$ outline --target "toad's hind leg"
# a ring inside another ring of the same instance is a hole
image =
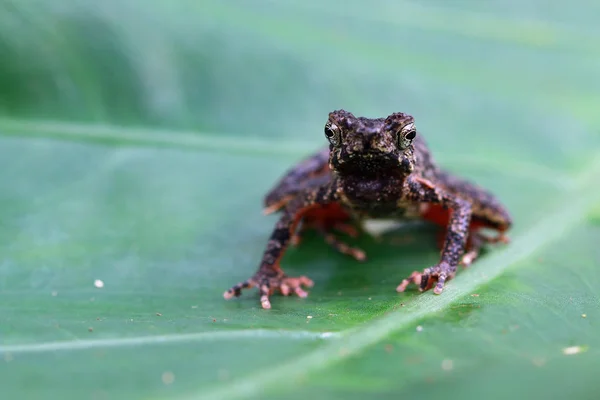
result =
[[[302,221],[302,227],[292,236],[291,241],[292,245],[297,246],[300,244],[304,232],[309,229],[314,229],[319,235],[323,237],[324,241],[335,250],[343,254],[348,255],[361,262],[367,259],[366,253],[362,249],[350,246],[337,237],[337,235],[332,232],[335,230],[344,233],[352,237],[357,237],[359,233],[357,229],[353,226],[343,222],[325,223],[322,221],[316,220]]]
[[[322,228],[317,231],[323,236],[326,243],[339,252],[343,254],[348,255],[361,262],[366,260],[366,254],[363,250],[358,248],[352,247],[341,241],[332,233],[325,230]]]
[[[476,231],[470,233],[467,243],[466,247],[465,252],[461,258],[460,265],[466,268],[470,266],[479,256],[483,247],[486,242],[486,237]]]
[[[501,232],[495,237],[490,237],[485,235],[478,231],[471,232],[466,249],[466,253],[462,256],[461,263],[465,267],[467,267],[473,263],[479,256],[482,250],[486,244],[493,244],[502,243],[506,244],[510,242],[509,238]]]

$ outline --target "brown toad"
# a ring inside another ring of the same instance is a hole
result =
[[[293,293],[304,298],[307,294],[301,286],[312,286],[313,282],[307,277],[289,278],[280,267],[279,263],[290,243],[297,242],[299,237],[298,224],[302,222],[304,228],[315,228],[324,235],[327,241],[338,250],[362,261],[367,257],[361,250],[352,248],[337,240],[332,231],[336,229],[352,234],[358,233],[352,224],[368,219],[422,219],[434,222],[446,228],[439,263],[420,272],[415,271],[396,288],[400,293],[413,281],[423,291],[434,287],[434,293],[441,294],[446,281],[454,277],[458,264],[468,265],[475,260],[483,244],[509,240],[503,234],[512,224],[511,218],[506,210],[494,196],[480,187],[440,169],[433,159],[422,137],[417,134],[413,117],[403,113],[395,113],[385,118],[373,119],[355,116],[343,109],[330,113],[324,130],[329,146],[301,163],[287,173],[265,198],[266,213],[280,211],[281,215],[269,240],[258,270],[251,278],[232,287],[223,296],[228,299],[241,294],[242,289],[258,286],[262,308],[271,308],[269,296],[277,290],[286,295]],[[498,232],[497,237],[488,237],[479,232],[484,227]]]

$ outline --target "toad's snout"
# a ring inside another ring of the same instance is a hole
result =
[[[367,132],[363,132],[359,134],[357,140],[348,149],[350,153],[363,154],[368,153],[379,150],[378,141],[377,135],[373,133]]]

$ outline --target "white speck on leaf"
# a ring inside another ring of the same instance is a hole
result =
[[[423,331],[423,327],[419,325],[419,326],[416,327],[416,331],[418,332],[422,332]]]
[[[104,282],[102,280],[98,279],[97,278],[94,282],[94,286],[97,288],[103,288],[104,286]]]
[[[167,385],[173,384],[175,377],[173,373],[169,371],[167,371],[162,374],[162,382]]]
[[[453,361],[449,359],[445,359],[444,361],[443,359],[441,366],[443,370],[448,371],[452,370],[453,368]]]
[[[568,355],[572,355],[580,353],[585,351],[586,349],[585,347],[581,346],[571,346],[562,349],[563,354]]]
[[[313,317],[309,315],[310,316],[305,317],[308,319],[312,319]]]

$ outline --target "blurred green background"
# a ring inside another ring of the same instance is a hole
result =
[[[600,207],[600,29],[597,24],[600,3],[590,0],[479,1],[471,0],[373,1],[145,0],[4,0],[0,2],[0,358],[0,392],[3,398],[125,399],[172,398],[401,398],[597,398],[600,326],[599,273]],[[443,296],[393,290],[406,274],[437,262],[434,231],[428,227],[357,241],[371,259],[364,265],[332,252],[319,238],[311,237],[287,254],[282,267],[291,275],[308,274],[316,283],[308,299],[273,297],[273,310],[261,310],[255,292],[226,303],[222,291],[253,274],[276,218],[261,216],[262,196],[289,166],[325,144],[322,131],[329,111],[342,108],[361,116],[380,117],[398,111],[412,114],[439,162],[446,168],[490,188],[507,205],[515,220],[511,245],[494,249],[448,284]]]

